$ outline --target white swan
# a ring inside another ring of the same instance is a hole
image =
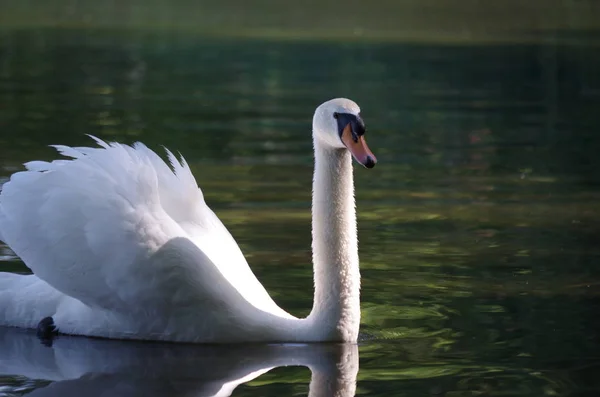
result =
[[[25,163],[27,170],[13,174],[0,193],[0,237],[27,265],[35,275],[0,274],[0,325],[34,328],[46,335],[57,328],[60,333],[124,339],[162,340],[199,343],[356,341],[360,322],[359,284],[360,280],[351,152],[359,163],[371,169],[376,162],[363,137],[365,130],[358,105],[351,100],[339,98],[324,103],[316,109],[313,119],[313,138],[315,157],[312,216],[313,254],[315,291],[312,311],[307,318],[298,319],[277,306],[253,274],[234,239],[207,205],[186,162],[168,153],[173,171],[156,154],[141,143],[130,146],[96,140],[100,148],[56,146],[58,152],[73,159]]]

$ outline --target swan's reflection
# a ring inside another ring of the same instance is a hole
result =
[[[251,380],[278,366],[307,366],[312,372],[309,396],[354,396],[358,369],[358,349],[356,345],[346,344],[205,346],[112,341],[77,337],[61,337],[55,340],[52,347],[43,346],[31,331],[0,327],[0,375],[20,375],[32,379],[40,379],[52,381],[48,386],[37,389],[28,395],[35,396],[79,396],[229,396],[238,385]]]

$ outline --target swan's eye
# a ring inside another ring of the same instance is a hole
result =
[[[338,112],[334,112],[333,115],[334,119],[338,119],[339,115],[339,114]]]

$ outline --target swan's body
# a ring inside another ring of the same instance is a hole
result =
[[[357,341],[360,316],[359,287],[360,282],[351,151],[359,161],[370,168],[375,162],[362,137],[364,130],[357,104],[347,99],[335,99],[318,106],[313,121],[315,168],[313,190],[313,257],[315,276],[315,297],[313,309],[306,319],[297,319],[277,306],[254,275],[233,238],[207,205],[187,164],[168,153],[173,171],[151,150],[139,143],[132,147],[98,140],[99,148],[72,148],[58,145],[59,152],[73,159],[26,163],[27,170],[13,175],[0,194],[0,236],[33,271],[33,275],[0,274],[0,325],[35,328],[43,317],[51,317],[61,333],[103,337],[209,343],[231,342],[320,341]]]

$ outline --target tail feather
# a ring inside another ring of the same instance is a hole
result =
[[[55,289],[45,282],[34,275],[22,275],[11,273],[0,272],[0,325],[5,326],[13,326],[25,328],[35,328],[40,320],[45,317],[54,315],[59,304],[69,298]]]

